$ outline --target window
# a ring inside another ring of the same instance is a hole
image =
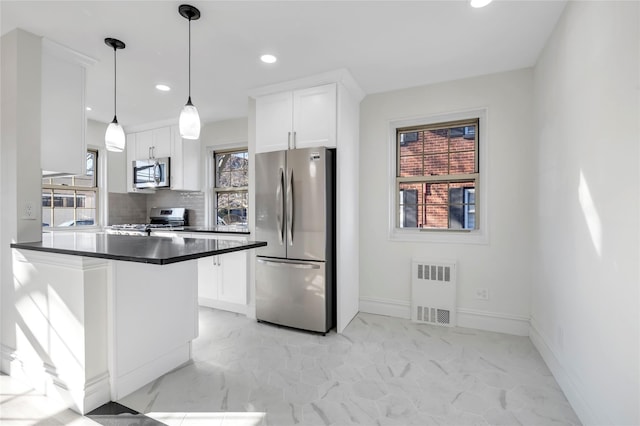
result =
[[[222,151],[213,152],[214,157],[215,173],[214,196],[216,224],[220,225],[247,225],[248,189],[248,152],[245,148],[244,150]]]
[[[479,119],[474,119],[455,121],[410,127],[396,128],[396,222],[396,228],[416,228],[422,230],[478,230],[477,211],[477,189],[479,184],[478,131]]]
[[[86,158],[86,174],[81,176],[47,177],[42,179],[42,216],[43,226],[62,227],[71,227],[94,226],[97,222],[97,201],[98,197],[97,162],[98,151],[88,150]]]

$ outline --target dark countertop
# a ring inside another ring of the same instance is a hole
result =
[[[11,243],[12,248],[89,257],[163,265],[205,257],[266,246],[266,242],[217,239],[187,238],[173,238],[145,236],[115,235],[84,232],[58,232],[54,233],[44,233],[41,242],[23,243]]]

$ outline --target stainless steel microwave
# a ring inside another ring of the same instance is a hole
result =
[[[170,187],[170,158],[168,157],[162,158],[133,161],[133,186],[136,188],[166,188]]]

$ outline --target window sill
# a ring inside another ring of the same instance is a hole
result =
[[[488,237],[487,233],[480,230],[434,230],[426,229],[422,230],[416,229],[408,229],[392,228],[389,233],[389,241],[408,242],[435,243],[450,244],[477,244],[484,245],[488,244]]]

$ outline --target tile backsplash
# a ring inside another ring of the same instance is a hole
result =
[[[188,221],[190,226],[205,226],[204,207],[204,192],[177,191],[171,190],[159,190],[152,194],[147,195],[147,211],[153,207],[185,207],[188,211]]]
[[[204,192],[196,192],[165,190],[158,190],[154,194],[118,193],[109,193],[109,217],[108,224],[144,223],[148,223],[149,219],[148,214],[150,208],[155,207],[185,207],[188,211],[189,226],[205,226],[204,209]]]
[[[113,193],[109,193],[108,202],[109,208],[108,221],[108,225],[122,224],[148,223],[147,202],[147,196],[142,194]]]

